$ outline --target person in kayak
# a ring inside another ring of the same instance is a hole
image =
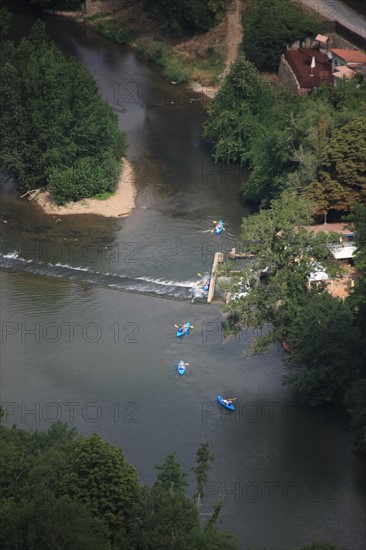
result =
[[[186,328],[186,325],[184,324],[180,326],[179,325],[178,331],[180,332],[184,332]]]
[[[232,400],[222,399],[222,402],[226,405],[232,405]]]

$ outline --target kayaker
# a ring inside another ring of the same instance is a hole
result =
[[[179,326],[179,332],[183,332],[186,328],[186,327],[184,323],[183,325]]]

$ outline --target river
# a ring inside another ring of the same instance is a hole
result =
[[[191,473],[197,447],[207,438],[214,456],[203,514],[222,496],[225,500],[220,526],[237,534],[240,549],[287,550],[317,540],[327,540],[346,550],[360,550],[365,547],[363,462],[352,453],[347,423],[333,411],[314,412],[298,404],[283,380],[284,370],[281,348],[259,357],[247,354],[253,335],[249,330],[230,342],[222,342],[220,304],[206,305],[196,288],[194,304],[190,301],[197,273],[208,271],[215,251],[227,252],[238,241],[241,219],[251,212],[240,200],[240,182],[243,177],[237,166],[214,165],[201,135],[205,117],[204,100],[184,86],[175,86],[161,78],[158,68],[141,60],[129,49],[114,45],[84,26],[51,17],[46,20],[48,32],[66,54],[75,56],[96,78],[100,92],[117,114],[120,126],[128,133],[128,156],[138,175],[138,195],[135,211],[128,217],[115,220],[92,216],[46,217],[36,206],[15,194],[10,183],[3,178],[1,216],[2,235],[1,274],[2,315],[1,400],[9,414],[6,424],[45,429],[55,418],[68,422],[84,435],[95,431],[123,450],[127,460],[136,466],[141,482],[152,483],[155,477],[154,464],[159,464],[174,449],[194,488]],[[228,415],[215,404],[217,394],[238,397],[236,414]],[[174,325],[189,319],[195,327],[189,335],[177,340]],[[213,220],[223,216],[228,230],[218,237],[210,232]],[[12,36],[20,36],[30,24],[28,16],[16,19]],[[173,364],[181,359],[190,363],[185,377],[178,376]]]

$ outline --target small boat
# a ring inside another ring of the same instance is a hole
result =
[[[190,322],[188,322],[184,324],[184,328],[185,327],[182,331],[181,328],[178,328],[176,335],[178,337],[180,337],[184,335],[184,334],[188,334],[191,326]]]
[[[229,399],[229,403],[225,403],[223,398],[219,395],[217,398],[219,404],[224,407],[228,409],[228,410],[235,411],[235,408],[231,401]]]
[[[224,228],[224,224],[222,219],[220,219],[218,223],[216,225],[214,230],[216,234],[220,234],[223,230]]]
[[[178,364],[177,368],[179,375],[184,375],[186,371],[186,364],[182,359]]]

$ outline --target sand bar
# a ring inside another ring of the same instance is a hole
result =
[[[108,217],[121,217],[129,215],[135,206],[136,190],[135,184],[136,182],[136,173],[134,169],[133,164],[126,159],[123,159],[123,168],[120,180],[119,180],[115,194],[106,200],[101,200],[93,198],[86,199],[76,202],[71,202],[61,206],[56,205],[51,201],[50,194],[46,191],[40,191],[28,197],[32,200],[39,205],[46,214],[51,214],[60,216],[67,215],[93,214]]]

